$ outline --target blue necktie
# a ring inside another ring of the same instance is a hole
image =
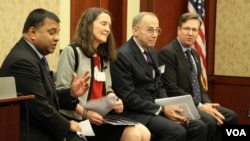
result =
[[[192,80],[193,96],[195,101],[199,103],[200,101],[201,103],[201,96],[200,87],[198,79],[197,73],[194,66],[195,65],[191,57],[191,52],[190,50],[186,50],[185,53],[186,53],[190,68],[190,69]]]
[[[43,63],[47,70],[48,71],[50,71],[48,63],[46,57],[44,57],[41,59]]]

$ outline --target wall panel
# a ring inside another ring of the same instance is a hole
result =
[[[112,23],[112,27],[116,42],[117,46],[118,46],[125,42],[126,40],[126,29],[127,5],[127,1],[125,0],[71,0],[71,29],[70,27],[71,33],[71,40],[73,36],[74,35],[77,23],[83,12],[87,9],[91,7],[101,7],[106,9],[110,11],[111,12],[113,17],[111,18],[113,19]]]
[[[153,12],[158,16],[159,20],[160,27],[162,28],[162,32],[158,37],[157,42],[155,48],[156,48],[158,52],[162,46],[163,48],[163,46],[171,41],[176,38],[177,34],[177,21],[179,16],[183,13],[187,11],[187,0],[171,0],[165,1],[167,0],[141,0],[140,6],[140,11],[148,11]]]
[[[215,76],[209,83],[209,93],[210,93],[213,100],[213,102],[217,102],[221,104],[221,106],[227,107],[235,111],[239,116],[239,123],[242,124],[250,124],[250,119],[247,115],[247,110],[250,109],[250,101],[249,103],[250,97],[250,79],[245,77],[239,77],[219,76]]]

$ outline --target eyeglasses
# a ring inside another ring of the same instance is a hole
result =
[[[150,34],[152,34],[156,33],[158,35],[161,33],[162,29],[158,27],[157,28],[149,27],[145,29],[146,32]],[[138,25],[137,27],[139,28]]]
[[[199,29],[187,27],[182,27],[181,29],[185,32],[189,33],[191,30],[193,33],[197,33],[199,30]]]
[[[147,28],[146,31],[151,34],[156,33],[158,36],[161,32],[161,28]]]

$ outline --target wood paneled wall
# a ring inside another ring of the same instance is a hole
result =
[[[248,76],[247,78],[226,76],[214,76],[214,62],[215,38],[216,16],[216,0],[205,0],[205,20],[206,40],[207,62],[207,69],[209,90],[208,91],[209,96],[213,102],[217,102],[224,106],[234,110],[239,116],[239,120],[240,124],[250,124],[250,118],[247,117],[247,111],[250,107],[250,79]],[[150,11],[156,13],[160,21],[160,25],[163,30],[161,34],[158,38],[156,46],[157,52],[163,46],[168,43],[176,37],[177,33],[177,20],[179,16],[183,13],[187,11],[187,4],[188,0],[140,0],[140,11]],[[126,30],[127,4],[127,0],[71,0],[71,38],[73,35],[75,30],[75,26],[82,12],[88,8],[93,6],[98,7],[102,7],[108,9],[113,15],[113,25],[112,25],[117,44],[118,47],[126,41]]]
[[[87,9],[91,7],[100,7],[104,8],[108,10],[112,13],[112,30],[114,34],[117,46],[119,46],[123,44],[126,40],[126,28],[127,18],[126,20],[127,14],[127,0],[71,0],[71,13],[70,30],[70,34],[71,40],[74,35],[77,23],[83,12]]]
[[[249,103],[250,97],[250,78],[248,77],[242,77],[222,76],[215,76],[211,77],[210,75],[208,83],[209,86],[208,91],[209,95],[213,102],[217,102],[221,104],[222,106],[227,107],[233,110],[238,114],[239,118],[239,123],[242,124],[250,124],[250,117],[247,116],[248,112],[247,114],[248,109],[250,109],[250,101]]]

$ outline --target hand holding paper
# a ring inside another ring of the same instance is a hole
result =
[[[164,113],[167,118],[179,124],[188,124],[189,122],[189,120],[187,114],[184,109],[185,108],[183,108],[179,106],[171,105],[173,106],[165,106],[164,111],[165,111]]]
[[[187,114],[188,119],[191,120],[196,119],[200,119],[200,116],[197,110],[197,109],[194,104],[191,96],[189,95],[183,95],[185,96],[180,96],[170,97],[158,99],[155,100],[155,103],[160,105],[163,106],[169,106],[173,105],[178,106],[183,108],[185,112],[185,114]]]
[[[83,140],[87,141],[86,137],[84,136],[95,136],[94,132],[93,131],[92,127],[89,121],[90,120],[85,120],[80,122],[79,123],[79,124],[82,130],[81,132],[76,132],[76,133],[79,137],[85,139]]]
[[[84,106],[83,104],[83,107],[89,110],[92,110],[102,115],[103,116],[105,115],[112,110],[110,106],[116,101],[117,97],[115,96],[106,96],[99,99],[93,100],[88,101]]]

